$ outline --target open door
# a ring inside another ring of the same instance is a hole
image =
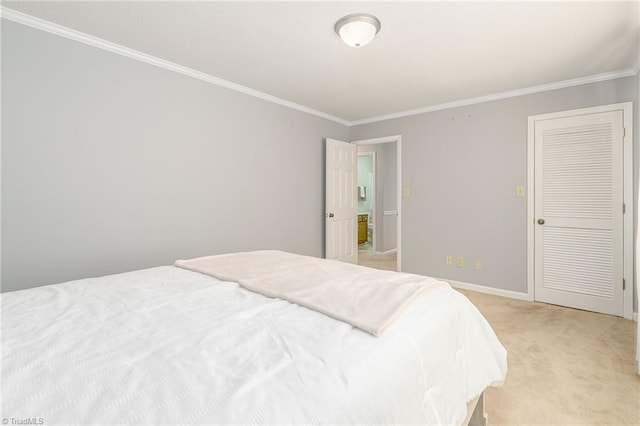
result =
[[[357,190],[357,151],[355,145],[337,140],[327,138],[326,143],[325,235],[326,239],[325,250],[325,257],[329,259],[338,260],[357,264],[357,204],[356,200]]]

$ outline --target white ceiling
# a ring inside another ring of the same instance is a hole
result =
[[[6,7],[170,61],[349,121],[353,121],[539,85],[622,70],[637,69],[640,63],[640,9],[638,0],[623,2],[604,1],[596,2],[297,2],[99,2],[95,1],[73,2],[1,2]],[[356,11],[377,15],[383,27],[372,43],[361,49],[348,48],[334,33],[333,26],[340,17]]]

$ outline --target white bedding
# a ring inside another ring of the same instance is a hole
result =
[[[236,282],[246,289],[266,296],[282,299],[327,315],[350,324],[376,336],[380,335],[397,320],[411,303],[428,292],[449,284],[424,276],[369,268],[345,262],[295,254],[274,250],[262,250],[209,256],[175,262],[175,266],[205,274],[224,281]]]
[[[437,289],[418,299],[382,337],[374,337],[343,322],[282,300],[266,298],[228,282],[178,268],[168,266],[2,294],[2,419],[40,418],[46,424],[301,424],[334,424],[357,423],[384,424],[459,424],[465,417],[465,404],[492,384],[499,384],[506,375],[506,352],[483,317],[465,297],[449,288]]]

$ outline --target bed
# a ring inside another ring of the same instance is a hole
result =
[[[464,296],[444,284],[415,299],[385,332],[377,337],[345,322],[288,301],[255,293],[238,284],[174,266],[165,266],[131,272],[81,280],[2,294],[2,419],[32,420],[32,424],[461,424],[469,421],[468,405],[480,400],[475,416],[482,416],[482,392],[489,386],[498,386],[506,376],[506,352],[485,319]]]

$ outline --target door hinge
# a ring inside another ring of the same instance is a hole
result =
[[[626,127],[623,127],[623,138],[626,137]]]
[[[622,287],[624,291],[626,288],[626,282],[624,278],[623,278],[622,283]]]
[[[623,206],[622,211],[624,215],[626,212],[626,205],[627,204],[623,203]]]

